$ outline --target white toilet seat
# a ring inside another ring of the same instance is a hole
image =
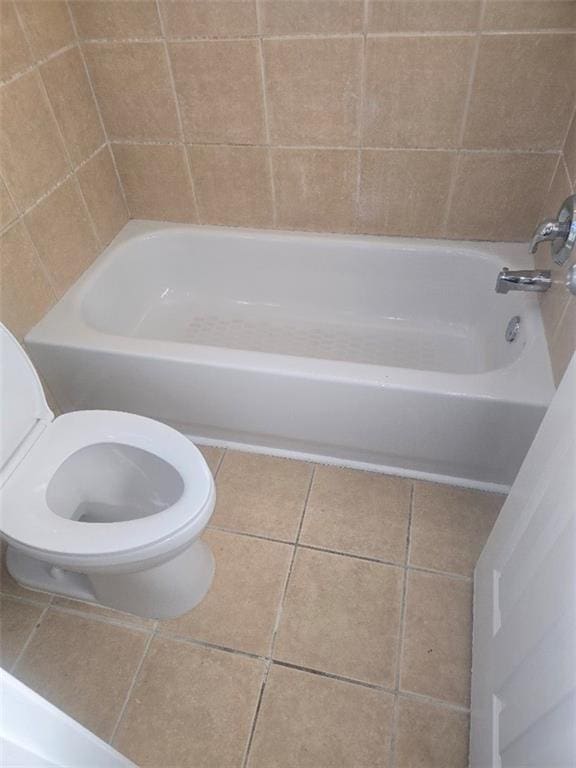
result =
[[[193,444],[177,431],[151,419],[126,413],[107,411],[79,411],[63,415],[48,424],[23,461],[13,472],[2,489],[3,503],[1,529],[8,541],[17,544],[47,560],[52,554],[57,560],[80,559],[103,566],[125,555],[137,555],[140,550],[174,548],[176,540],[185,532],[188,540],[196,528],[199,532],[205,527],[214,503],[214,482],[203,456]],[[141,449],[164,460],[180,474],[183,482],[183,492],[173,505],[147,517],[112,523],[87,523],[67,519],[56,514],[48,505],[46,496],[49,483],[65,460],[83,448],[102,443],[122,444]]]

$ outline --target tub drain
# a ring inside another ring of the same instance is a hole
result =
[[[511,343],[515,341],[519,333],[521,324],[521,320],[520,316],[513,316],[509,321],[506,328],[505,333],[505,338],[507,342]]]

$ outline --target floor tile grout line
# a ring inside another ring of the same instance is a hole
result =
[[[362,561],[384,565],[405,570],[416,571],[441,576],[459,581],[472,582],[472,577],[452,572],[442,571],[413,564],[401,563],[360,554],[342,551],[316,545],[309,544],[298,541],[298,548],[331,554]],[[290,546],[295,546],[296,542],[243,531],[239,531],[231,528],[213,525],[208,525],[209,529],[220,531],[230,534],[275,543],[284,544]]]
[[[290,561],[278,606],[276,614],[275,622],[269,646],[269,655],[268,664],[262,685],[259,698],[255,712],[243,762],[243,768],[246,768],[249,758],[263,698],[270,670],[273,664],[273,656],[275,643],[281,620],[283,610],[296,557],[300,535],[315,476],[316,467],[313,464],[307,491],[304,499],[295,541],[292,549]]]
[[[316,466],[312,464],[312,470],[310,480],[305,497],[302,511],[297,532],[296,538],[294,543],[295,547],[298,547],[300,543],[300,539],[303,526],[304,520],[308,505],[316,473]]]
[[[381,691],[404,698],[416,698],[439,706],[469,713],[469,709],[457,704],[413,691],[399,689],[398,687],[392,687],[366,681],[287,661],[268,655],[260,655],[228,646],[221,645],[197,638],[188,637],[164,631],[159,628],[151,634],[160,639],[164,639],[184,645],[192,646],[224,653],[263,662],[270,665],[274,665],[302,671],[316,676],[325,677],[354,685]]]
[[[216,468],[213,474],[215,480],[220,470],[226,455],[227,455],[227,449],[223,447],[221,455],[218,460],[217,463]]]
[[[469,714],[469,708],[413,691],[406,691],[321,670],[296,664],[269,656],[264,656],[216,644],[198,639],[185,637],[160,630],[160,622],[156,621],[154,627],[148,630],[131,625],[119,623],[108,619],[61,608],[48,604],[43,609],[39,618],[11,668],[12,672],[16,668],[47,612],[54,606],[56,612],[87,619],[93,619],[102,623],[137,631],[148,636],[142,657],[136,670],[122,709],[114,728],[110,743],[113,743],[119,727],[151,643],[154,638],[164,639],[181,644],[212,650],[264,662],[266,663],[269,671],[273,665],[293,669],[317,676],[395,695],[401,698],[415,699],[426,702],[432,705]],[[27,603],[26,599],[19,602]]]
[[[48,596],[50,600],[37,600],[31,597],[16,595],[12,593],[3,591],[0,587],[0,597],[5,598],[29,605],[42,608],[51,605],[54,597],[53,593],[44,592],[40,593]]]
[[[74,616],[81,618],[95,621],[99,623],[118,627],[135,631],[143,634],[147,634],[154,630],[150,627],[147,627],[112,617],[95,614],[87,610],[59,605],[53,602],[49,607],[55,611],[62,614]]]
[[[406,537],[405,566],[403,577],[402,594],[401,601],[399,631],[396,652],[396,667],[395,688],[399,692],[401,681],[401,671],[403,659],[403,652],[405,628],[408,578],[409,573],[408,568],[410,560],[412,533],[412,525],[416,484],[413,482],[411,487],[409,503],[408,521]],[[395,763],[396,745],[399,704],[397,695],[394,702],[393,723],[390,744],[389,760],[390,768],[394,768]]]
[[[286,661],[279,659],[273,658],[269,661],[274,665],[300,671],[317,676],[335,680],[345,683],[383,692],[404,699],[414,699],[447,709],[469,714],[470,709],[461,705],[416,692],[396,688],[353,678],[309,667]]]
[[[18,665],[24,656],[27,649],[45,617],[52,603],[48,603],[44,608],[41,613],[30,632],[20,651],[17,655],[9,670],[10,674],[14,674],[15,671]]]
[[[346,552],[316,545],[304,543],[299,543],[300,548],[319,552],[323,552],[357,560],[389,566],[405,570],[405,564],[381,559],[369,556]]]
[[[470,708],[451,702],[435,698],[431,696],[411,691],[398,690],[396,694],[399,699],[415,700],[423,703],[427,703],[432,706],[435,706],[452,711],[459,712],[463,714],[470,715],[471,711]]]
[[[417,699],[441,707],[466,713],[470,712],[469,708],[447,701],[413,691],[405,690],[357,679],[311,667],[301,665],[271,656],[261,655],[195,638],[175,634],[161,630],[158,622],[158,627],[148,633],[154,638],[214,651],[262,662],[270,666],[279,666],[304,672],[312,675],[335,680],[345,683],[383,692],[403,698]]]
[[[251,659],[256,661],[271,662],[272,660],[269,656],[263,655],[224,645],[215,643],[198,638],[186,636],[164,630],[159,627],[153,634],[158,638],[167,639],[182,644],[195,646],[206,649],[218,651],[229,654]]]
[[[242,761],[242,768],[247,768],[259,716],[261,709],[265,690],[269,674],[273,663],[270,659],[266,661],[266,665],[253,717],[250,730],[245,749]]]
[[[347,677],[339,674],[313,668],[280,659],[272,658],[271,663],[277,666],[307,673],[316,676],[354,685],[372,690],[379,691],[393,695],[395,695],[399,692],[394,688],[362,680]]]
[[[144,647],[140,660],[137,666],[128,689],[122,706],[111,733],[108,743],[112,746],[116,738],[123,718],[125,714],[139,675],[151,644],[155,636],[155,628],[149,634]]]

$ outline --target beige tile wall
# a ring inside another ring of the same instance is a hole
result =
[[[576,95],[574,78],[561,76],[576,67],[576,0],[174,0],[113,2],[101,0],[71,0],[70,4],[123,183],[131,215],[210,224],[460,238],[525,240],[536,222],[555,171]]]
[[[0,216],[3,283],[0,315],[20,336],[38,319],[130,217],[237,226],[456,238],[526,240],[543,212],[551,212],[574,184],[576,129],[567,134],[576,98],[576,80],[565,75],[576,68],[576,0],[90,0],[0,0]],[[562,370],[573,343],[573,309],[556,275],[556,284],[542,305],[556,370]]]
[[[548,248],[541,245],[536,256],[537,265],[545,270],[552,267],[553,287],[541,296],[541,310],[548,340],[552,365],[556,382],[560,380],[576,348],[576,297],[569,294],[565,287],[567,270],[576,263],[576,252],[564,267],[556,267],[550,259]],[[571,194],[576,194],[576,111],[575,109],[563,146],[563,150],[558,160],[553,178],[543,206],[542,215],[555,217],[564,199]]]
[[[0,318],[20,339],[79,276],[128,219],[128,213],[112,156],[67,3],[56,0],[1,0],[0,5]]]

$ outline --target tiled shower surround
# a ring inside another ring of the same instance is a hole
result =
[[[208,448],[203,450],[217,481],[217,506],[206,536],[218,564],[213,587],[201,605],[179,619],[157,622],[21,589],[4,572],[0,588],[2,603],[1,662],[18,677],[114,745],[144,768],[463,768],[467,766],[473,566],[501,507],[503,496],[297,461]]]
[[[0,257],[2,261],[1,318],[20,338],[74,281],[129,218],[283,229],[497,240],[526,240],[542,213],[555,213],[562,198],[575,188],[576,170],[575,80],[562,75],[576,68],[576,0],[113,0],[0,0]],[[576,344],[575,299],[569,301],[563,287],[564,270],[557,270],[555,287],[542,302],[555,376],[559,379]],[[542,265],[550,266],[542,248]]]
[[[576,3],[527,0],[421,0],[194,0],[154,2],[79,2],[70,5],[132,217],[242,226],[437,237],[507,240],[526,239],[539,215],[563,147],[576,97],[573,78],[558,76],[576,67],[576,20]]]

